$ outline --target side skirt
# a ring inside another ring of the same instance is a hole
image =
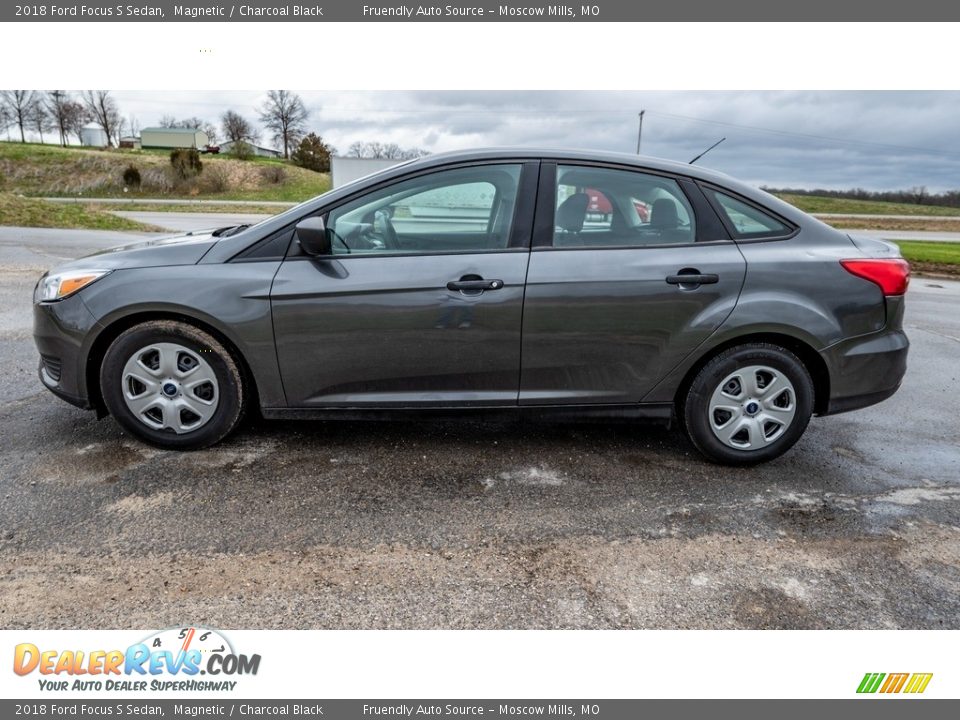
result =
[[[522,406],[410,408],[361,407],[289,408],[260,408],[263,418],[286,420],[317,420],[382,421],[475,419],[506,422],[528,421],[539,422],[591,422],[646,421],[669,426],[673,420],[674,406],[670,403],[646,403],[642,404],[592,405],[556,405]]]

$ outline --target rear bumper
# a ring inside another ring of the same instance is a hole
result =
[[[899,329],[882,331],[839,342],[820,352],[830,372],[830,397],[824,415],[830,415],[866,407],[887,399],[896,392],[906,371],[909,341],[904,332]]]

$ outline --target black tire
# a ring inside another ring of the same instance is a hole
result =
[[[211,446],[226,437],[240,423],[246,408],[246,396],[243,376],[236,361],[220,342],[207,333],[193,326],[175,321],[159,320],[142,323],[126,330],[115,339],[106,352],[100,370],[101,392],[106,406],[110,413],[123,428],[142,440],[162,448],[182,450],[193,450]],[[141,421],[128,406],[123,394],[124,368],[133,355],[146,347],[158,343],[173,343],[196,353],[208,364],[216,377],[217,401],[212,416],[195,430],[179,432],[169,429],[155,429]]]
[[[758,464],[779,457],[793,446],[805,431],[814,408],[815,390],[810,374],[801,360],[787,348],[767,343],[752,343],[733,347],[723,351],[714,357],[697,373],[680,402],[679,414],[686,434],[697,450],[710,460],[721,464],[742,466]],[[710,401],[713,394],[724,380],[737,371],[755,365],[769,367],[782,373],[793,386],[795,409],[792,421],[777,437],[764,446],[756,449],[738,449],[724,444],[712,430],[710,416]]]

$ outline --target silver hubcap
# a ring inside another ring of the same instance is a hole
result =
[[[767,366],[754,365],[740,369],[730,374],[720,383],[711,396],[708,410],[710,427],[717,438],[726,446],[740,450],[756,450],[768,446],[780,438],[791,424],[796,413],[796,397],[793,385],[781,371]]]
[[[133,354],[124,366],[122,378],[122,394],[128,408],[139,421],[153,430],[169,430],[179,434],[194,431],[208,422],[215,415],[219,400],[219,390],[216,376],[211,366],[196,352],[176,343],[156,343],[142,348]]]

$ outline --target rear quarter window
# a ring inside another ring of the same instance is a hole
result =
[[[751,204],[712,188],[705,188],[713,199],[717,208],[725,217],[735,237],[745,239],[782,237],[790,234],[794,229],[771,214]]]

